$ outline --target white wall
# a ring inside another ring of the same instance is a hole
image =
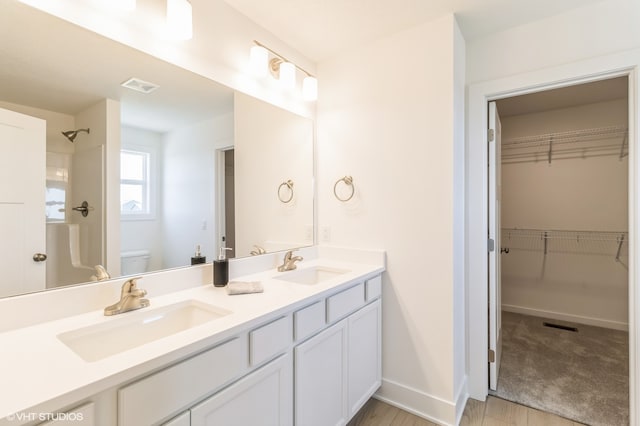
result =
[[[550,240],[549,251],[545,257],[542,244],[537,240],[508,240],[508,234],[502,234],[503,246],[511,247],[510,254],[502,256],[502,299],[503,309],[529,314],[623,329],[627,326],[628,299],[627,294],[627,244],[622,254],[623,264],[615,261],[618,245],[616,241],[604,242]],[[627,212],[628,156],[621,161],[617,155],[571,159],[557,159],[550,164],[546,161],[502,164],[502,227],[556,230],[626,231],[628,227]],[[599,127],[627,125],[627,99],[612,101],[538,113],[506,117],[502,119],[503,139]],[[623,143],[621,138],[614,141],[602,139],[603,143]]]
[[[380,247],[387,251],[387,271],[384,275],[383,344],[383,385],[378,397],[444,424],[455,424],[460,395],[464,392],[463,267],[459,243],[462,215],[462,156],[464,44],[452,15],[401,32],[319,64],[319,78],[322,84],[318,105],[318,141],[317,164],[319,229],[330,228],[331,244],[360,247]],[[344,175],[353,175],[356,193],[350,202],[342,203],[333,197],[333,183]]]
[[[605,0],[561,14],[506,30],[468,43],[467,48],[467,83],[488,80],[595,57],[640,46],[640,2],[633,0]]]
[[[83,201],[87,201],[92,210],[85,218],[78,212],[71,213],[68,220],[73,223],[78,223],[80,227],[81,241],[87,242],[83,251],[83,263],[90,267],[100,264],[105,266],[109,270],[111,265],[107,265],[106,258],[105,223],[104,216],[105,197],[104,190],[106,148],[108,144],[108,130],[111,124],[116,122],[119,127],[120,117],[111,115],[108,106],[109,101],[105,99],[76,114],[74,123],[80,128],[90,128],[90,133],[80,133],[74,141],[75,153],[72,161],[71,190],[71,203],[74,207],[81,205]],[[113,236],[119,239],[118,235]]]
[[[311,231],[313,227],[313,121],[243,94],[236,93],[234,100],[235,129],[234,134],[235,175],[235,257],[247,257],[257,244],[269,251],[278,250],[282,247],[299,247],[313,244]],[[278,199],[278,187],[287,180],[293,180],[293,196],[285,186],[280,192],[281,197],[286,200],[291,196],[291,201],[285,204]]]
[[[207,261],[212,261],[216,255],[216,222],[215,217],[216,183],[215,179],[216,149],[231,145],[234,139],[233,132],[234,121],[233,113],[227,113],[222,115],[166,133],[163,138],[162,170],[162,221],[163,267],[168,268],[189,265],[197,244],[201,245],[202,254],[207,257]]]
[[[159,188],[161,184],[162,164],[161,154],[162,150],[162,134],[153,131],[123,126],[121,135],[122,149],[141,147],[150,149],[154,152],[152,185],[154,186],[155,208],[155,218],[139,220],[121,220],[121,252],[141,250],[148,250],[150,254],[148,270],[152,271],[163,269],[162,260],[163,256],[162,233],[161,221],[163,216],[161,209],[161,192]]]

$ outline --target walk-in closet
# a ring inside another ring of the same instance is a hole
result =
[[[497,390],[493,392],[497,396],[559,415],[580,423],[611,426],[628,424],[629,371],[628,366],[628,256],[629,250],[628,191],[628,83],[626,77],[612,79],[504,99],[496,103],[501,122],[500,209],[501,332],[502,348]]]

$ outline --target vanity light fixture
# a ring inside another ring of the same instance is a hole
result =
[[[179,40],[187,40],[191,39],[193,35],[192,20],[192,4],[187,0],[167,0],[166,11],[166,22],[169,35],[172,39]]]
[[[283,88],[289,90],[294,89],[296,85],[296,75],[298,70],[305,75],[302,85],[302,90],[303,98],[308,101],[313,101],[317,100],[317,78],[304,69],[292,62],[288,60],[283,56],[254,39],[254,45],[251,49],[250,54],[250,63],[253,74],[259,77],[263,77],[267,74],[267,70],[271,72],[272,76],[277,79]],[[269,59],[270,55],[273,58]]]

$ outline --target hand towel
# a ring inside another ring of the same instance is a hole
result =
[[[252,282],[232,281],[227,284],[226,288],[229,295],[233,295],[253,293],[260,293],[264,291],[262,284],[258,281]]]

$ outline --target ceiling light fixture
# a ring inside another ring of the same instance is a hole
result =
[[[167,0],[166,15],[166,22],[169,35],[172,39],[179,40],[188,40],[193,37],[192,16],[192,6],[188,0]]]
[[[269,69],[274,78],[278,79],[281,86],[285,89],[290,90],[295,88],[296,84],[296,70],[300,71],[305,75],[302,86],[302,90],[303,98],[308,101],[313,101],[317,100],[317,80],[315,76],[268,47],[255,40],[253,41],[255,45],[251,48],[250,57],[250,63],[253,74],[259,77],[264,77]],[[269,54],[274,57],[269,61]]]

